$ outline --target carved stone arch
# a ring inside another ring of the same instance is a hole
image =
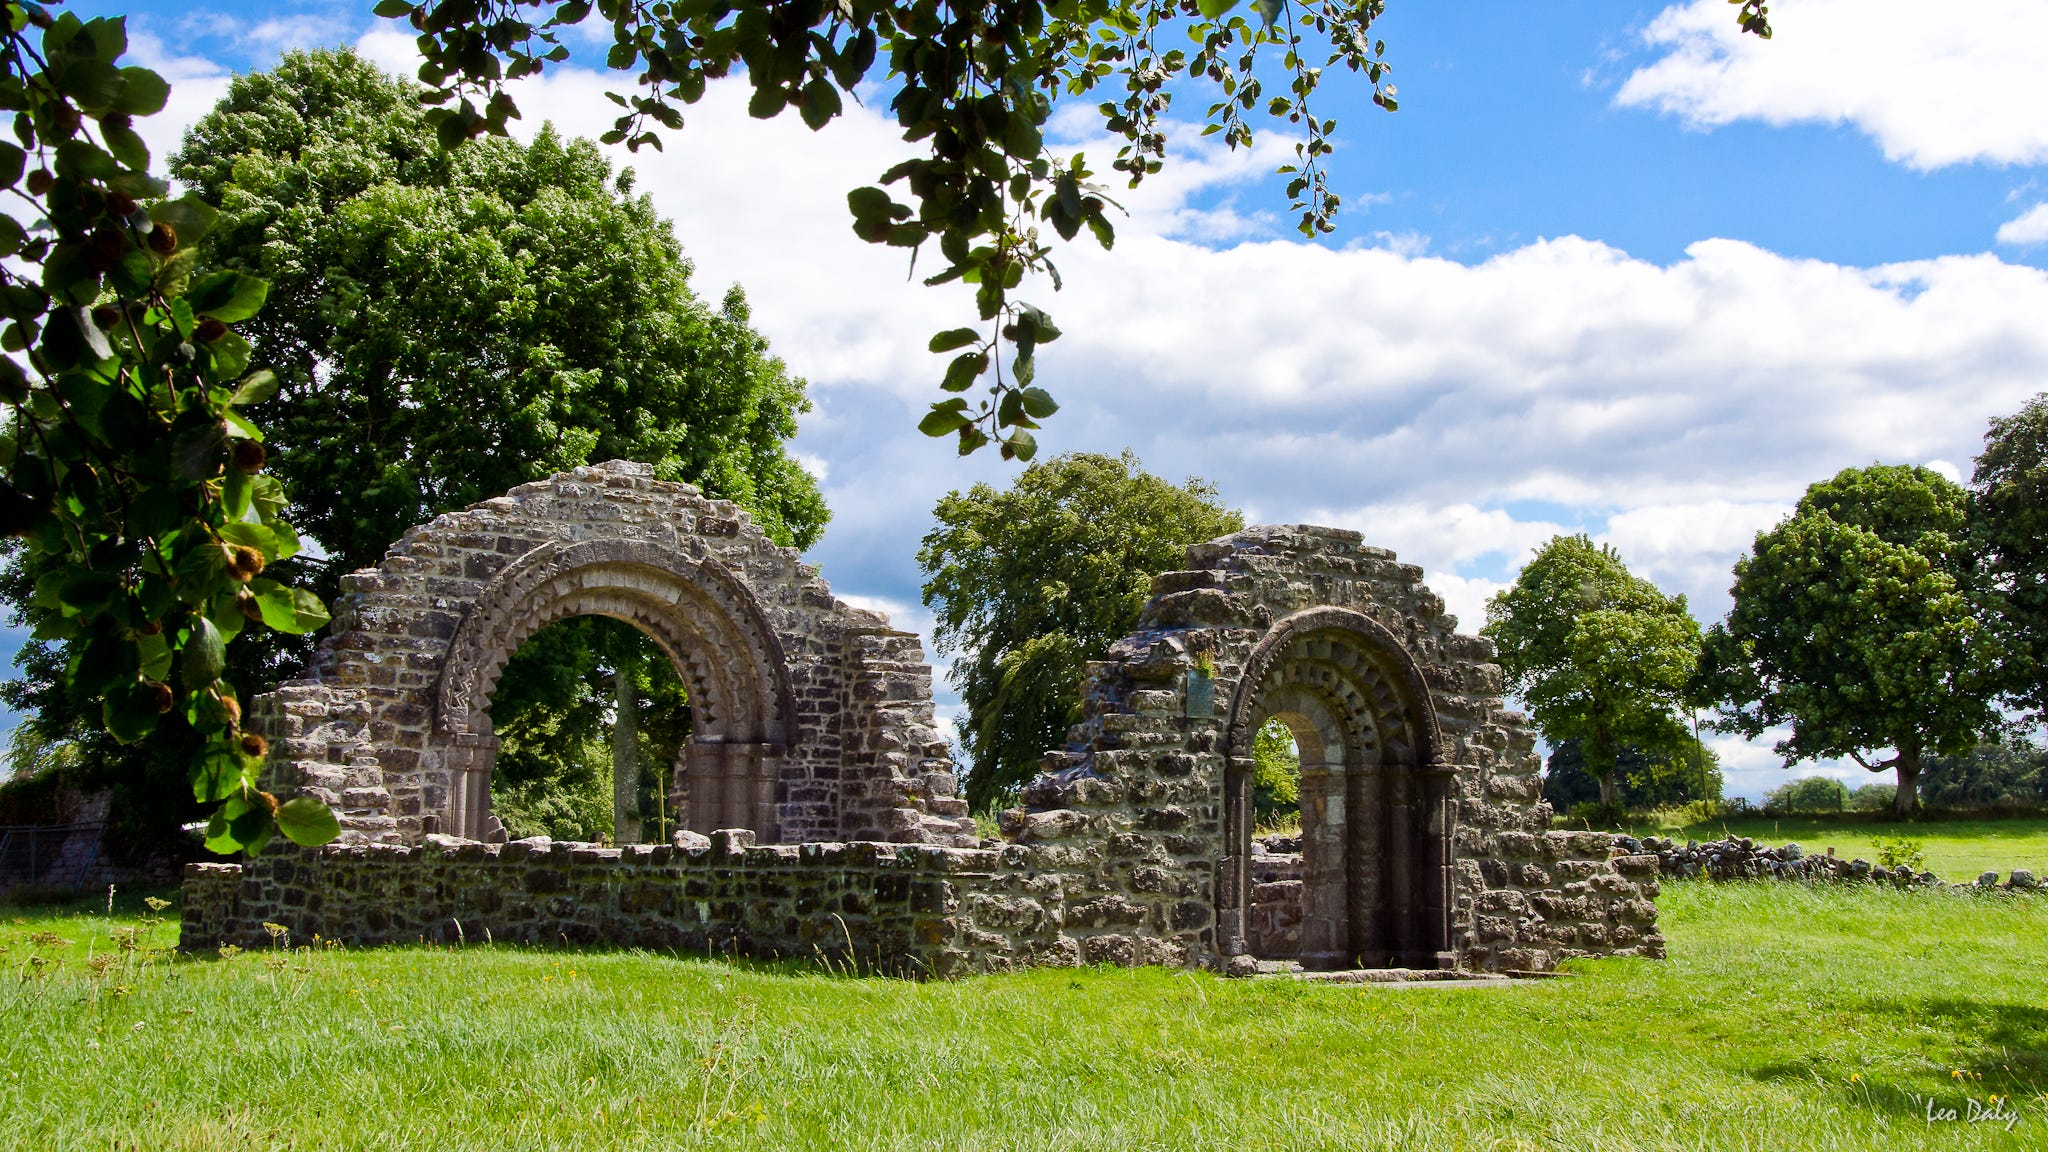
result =
[[[1247,723],[1257,704],[1257,694],[1273,667],[1297,640],[1316,632],[1350,633],[1358,637],[1355,644],[1332,647],[1319,656],[1362,672],[1377,662],[1383,662],[1381,681],[1373,684],[1373,701],[1382,708],[1397,701],[1414,702],[1410,717],[1413,745],[1420,752],[1419,763],[1434,764],[1441,759],[1441,731],[1420,664],[1389,628],[1364,613],[1340,607],[1316,607],[1297,612],[1278,620],[1258,643],[1246,661],[1228,717],[1228,748],[1232,759],[1247,758],[1258,725]]]
[[[434,735],[447,744],[446,763],[452,776],[446,826],[460,835],[481,836],[488,830],[489,779],[497,745],[487,708],[504,668],[523,643],[543,627],[574,615],[601,615],[628,622],[649,636],[673,662],[691,697],[693,730],[672,776],[671,792],[681,826],[707,831],[712,827],[750,827],[764,843],[776,840],[776,788],[791,738],[792,699],[783,649],[753,593],[716,560],[688,556],[641,541],[599,540],[573,544],[546,541],[509,563],[480,591],[455,631],[435,696]]]
[[[1245,911],[1252,908],[1251,746],[1258,729],[1271,717],[1318,719],[1318,754],[1302,756],[1302,934],[1298,960],[1307,967],[1383,966],[1434,967],[1455,962],[1452,937],[1450,773],[1444,766],[1441,731],[1421,665],[1388,628],[1363,613],[1336,606],[1300,610],[1276,623],[1247,656],[1226,720],[1227,769],[1224,776],[1225,850],[1217,896],[1225,955],[1248,951]]]

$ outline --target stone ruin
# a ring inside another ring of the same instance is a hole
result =
[[[269,738],[271,790],[315,796],[338,810],[342,839],[316,851],[280,844],[245,864],[196,864],[186,874],[182,947],[267,944],[266,922],[343,943],[495,941],[644,947],[703,953],[831,958],[885,971],[944,976],[1041,964],[1159,964],[1244,973],[1266,969],[1548,970],[1569,956],[1664,953],[1655,922],[1658,857],[1623,852],[1610,835],[1550,830],[1531,728],[1501,702],[1501,677],[1485,641],[1460,634],[1417,568],[1341,529],[1261,526],[1188,549],[1186,570],[1158,576],[1138,629],[1088,670],[1083,718],[1003,821],[1004,839],[978,840],[932,714],[930,670],[916,636],[834,598],[814,569],[768,539],[734,506],[619,461],[555,476],[409,531],[376,569],[353,573],[308,676],[253,701],[250,723]],[[581,613],[611,616],[639,626],[671,657],[689,692],[692,732],[671,776],[676,842],[610,846],[507,839],[490,812],[491,694],[508,659],[541,626]],[[1271,718],[1287,725],[1300,749],[1303,830],[1297,842],[1256,841],[1251,814],[1252,736]]]

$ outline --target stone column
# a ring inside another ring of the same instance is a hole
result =
[[[1218,927],[1218,952],[1226,958],[1245,954],[1248,949],[1246,916],[1250,900],[1251,785],[1255,763],[1248,757],[1233,757],[1226,763],[1224,787],[1225,854],[1218,863],[1217,888]]]
[[[1419,933],[1417,962],[1440,968],[1456,968],[1457,956],[1453,943],[1451,917],[1454,906],[1453,831],[1453,806],[1451,795],[1455,774],[1451,767],[1433,766],[1415,771],[1421,814],[1421,888],[1417,913]]]
[[[1304,968],[1322,970],[1342,969],[1350,964],[1350,935],[1348,922],[1347,775],[1341,763],[1312,763],[1305,757],[1300,765],[1303,869],[1303,917],[1300,962]]]

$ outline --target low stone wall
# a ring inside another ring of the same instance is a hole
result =
[[[1659,893],[1659,860],[1640,851],[1640,846],[1605,833],[1554,831],[1540,832],[1502,832],[1493,838],[1491,856],[1473,862],[1484,882],[1475,896],[1471,968],[1493,971],[1548,971],[1560,961],[1576,957],[1621,954],[1663,959],[1666,940],[1657,930],[1654,900]]]
[[[1720,880],[1761,879],[1881,883],[1897,887],[2001,889],[2033,892],[2043,887],[2034,871],[2015,868],[2002,883],[1996,871],[1984,872],[1970,885],[1948,885],[1930,871],[1886,867],[1863,859],[1808,853],[1796,842],[1773,848],[1744,836],[1703,843],[1690,840],[1682,845],[1669,838],[1617,836],[1623,851],[1651,853],[1657,859],[1659,872],[1666,877]]]
[[[1302,854],[1297,850],[1289,852],[1267,851],[1265,845],[1255,840],[1251,862],[1251,891],[1246,918],[1246,935],[1253,954],[1264,958],[1282,958],[1298,956],[1301,945],[1304,890]]]
[[[425,942],[619,946],[716,955],[823,958],[890,973],[945,976],[1030,962],[1073,960],[1056,940],[1059,881],[1037,886],[1019,850],[944,848],[876,843],[755,846],[746,832],[724,831],[697,848],[639,844],[621,848],[533,839],[497,845],[434,835],[418,846],[367,844],[272,850],[252,864],[194,864],[187,871],[180,947],[188,951],[269,945],[268,922],[289,928],[293,940],[333,939],[361,946]]]
[[[728,829],[694,846],[638,845],[617,848],[535,839],[493,844],[435,835],[421,845],[339,844],[311,850],[279,844],[249,864],[192,864],[186,871],[180,947],[188,951],[269,946],[269,923],[284,926],[298,942],[322,937],[354,945],[479,942],[636,947],[700,954],[819,958],[886,973],[946,977],[1040,965],[1203,965],[1207,909],[1184,898],[1187,884],[1162,867],[1063,845],[1002,844],[974,849],[870,842],[755,846],[750,833]],[[1557,832],[1511,846],[1543,861],[1507,881],[1522,886],[1482,892],[1478,936],[1466,966],[1481,970],[1546,969],[1573,955],[1624,953],[1662,955],[1662,939],[1654,933],[1655,857],[1625,857],[1608,864],[1606,836]],[[1284,884],[1290,855],[1266,855],[1270,883]],[[1572,857],[1596,849],[1599,865]]]

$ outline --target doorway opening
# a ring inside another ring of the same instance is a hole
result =
[[[508,837],[547,836],[553,839],[619,844],[667,842],[679,823],[670,792],[692,729],[689,693],[671,658],[651,637],[629,623],[604,616],[571,616],[548,625],[530,636],[505,666],[490,700],[490,719],[499,742],[490,780],[491,810]]]

